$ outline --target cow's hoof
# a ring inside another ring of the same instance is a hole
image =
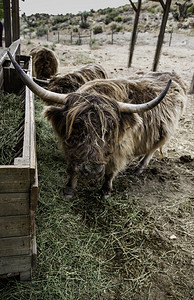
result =
[[[104,200],[109,198],[110,196],[111,198],[111,191],[109,191],[101,190],[101,199],[105,199]]]
[[[144,168],[142,166],[138,165],[135,167],[134,173],[137,175],[140,175],[144,170]]]
[[[65,187],[63,190],[63,196],[64,200],[68,200],[72,198],[73,197],[75,192],[73,188],[69,187]]]

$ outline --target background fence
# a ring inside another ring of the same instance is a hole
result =
[[[77,32],[73,32],[63,33],[59,31],[49,32],[47,30],[47,33],[43,35],[35,35],[34,32],[32,34],[31,32],[23,34],[24,39],[32,39],[34,38],[39,39],[42,41],[49,41],[55,43],[61,43],[69,45],[76,45],[91,44],[95,42],[96,41],[100,41],[105,39],[105,38],[102,37],[106,37],[106,39],[107,43],[113,44],[115,40],[116,42],[116,38],[115,36],[117,32],[113,30],[112,30],[110,34],[105,33],[99,34],[93,34],[93,30],[87,30],[89,31],[83,33]]]

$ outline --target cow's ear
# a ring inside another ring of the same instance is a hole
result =
[[[50,121],[55,131],[58,135],[61,135],[61,133],[65,128],[64,129],[65,124],[64,109],[64,108],[52,106],[50,106],[46,108],[43,113],[46,118]]]
[[[136,127],[138,125],[143,122],[141,118],[138,114],[134,113],[123,113],[122,111],[121,116],[121,120],[122,128],[125,130]]]
[[[44,117],[45,117],[50,121],[52,122],[52,120],[57,118],[61,118],[62,112],[61,108],[59,107],[52,106],[48,106],[43,112]]]

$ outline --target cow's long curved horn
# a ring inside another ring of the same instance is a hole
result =
[[[47,90],[43,88],[37,84],[26,74],[15,60],[9,51],[7,51],[7,53],[18,74],[24,83],[25,84],[27,85],[32,92],[38,96],[43,100],[46,102],[50,103],[63,104],[65,103],[66,94],[60,94],[53,92]]]
[[[157,97],[150,101],[146,103],[140,104],[132,104],[120,102],[118,102],[119,106],[121,112],[134,113],[142,113],[147,111],[153,108],[159,104],[165,96],[168,90],[171,83],[171,79],[170,79],[167,84],[165,88],[161,93],[161,94],[157,96]]]
[[[51,80],[45,80],[34,77],[33,76],[33,81],[36,83],[41,85],[42,84],[46,86],[48,86],[50,81]]]

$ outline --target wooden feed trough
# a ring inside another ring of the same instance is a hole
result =
[[[37,166],[36,157],[35,129],[34,108],[34,101],[32,92],[27,88],[23,84],[17,75],[9,60],[6,60],[5,53],[1,55],[0,64],[0,87],[7,92],[16,93],[20,90],[24,89],[23,95],[25,104],[24,120],[20,123],[20,140],[17,145],[17,157],[13,158],[13,164],[7,165],[0,165],[0,277],[7,277],[19,275],[21,280],[30,280],[36,264],[36,248],[35,225],[34,215],[37,207],[38,191]],[[10,50],[17,60],[31,76],[32,73],[32,66],[31,57],[18,55],[15,54],[10,46]]]

